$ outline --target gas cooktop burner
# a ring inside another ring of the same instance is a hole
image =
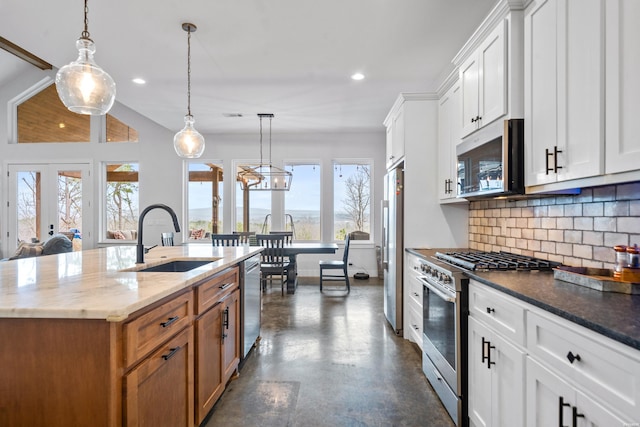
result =
[[[437,252],[434,256],[438,259],[467,270],[476,271],[499,270],[550,270],[560,265],[560,263],[502,251],[500,252]]]

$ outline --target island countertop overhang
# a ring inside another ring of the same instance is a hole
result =
[[[0,263],[0,318],[40,318],[99,319],[115,322],[124,320],[134,312],[191,286],[260,252],[262,247],[217,247],[201,244],[191,244],[182,246],[158,247],[145,254],[145,264],[136,264],[136,246],[116,246],[70,253],[22,259]],[[212,260],[212,262],[187,272],[140,272],[136,270],[176,260]]]

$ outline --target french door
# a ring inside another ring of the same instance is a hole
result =
[[[45,242],[52,234],[63,233],[72,239],[74,251],[92,247],[92,239],[90,231],[92,227],[91,201],[90,163],[68,164],[49,164],[8,164],[8,202],[7,253],[12,254],[20,242]]]

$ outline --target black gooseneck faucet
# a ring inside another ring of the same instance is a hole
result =
[[[158,208],[163,209],[168,212],[171,216],[173,221],[174,227],[176,232],[180,232],[180,228],[176,213],[168,206],[163,204],[152,204],[145,208],[140,215],[138,222],[138,231],[137,252],[136,263],[140,264],[144,262],[144,254],[148,251],[144,249],[143,240],[143,226],[144,218],[149,211]]]

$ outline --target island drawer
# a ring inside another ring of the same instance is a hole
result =
[[[142,314],[131,321],[124,324],[123,329],[123,352],[125,360],[125,368],[130,367],[143,357],[151,352],[184,328],[190,325],[191,321],[193,298],[191,292],[186,292]]]
[[[201,284],[195,287],[195,314],[200,315],[220,301],[225,296],[238,287],[239,283],[239,273],[237,267],[232,267],[208,279]]]

